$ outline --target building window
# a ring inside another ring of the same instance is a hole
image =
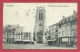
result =
[[[64,19],[63,22],[64,24]]]
[[[68,24],[66,24],[66,30],[68,28]]]
[[[68,29],[66,32],[66,35],[68,35]]]
[[[62,26],[62,29],[64,29],[64,26]]]
[[[26,37],[28,37],[28,33],[26,33]]]
[[[60,32],[59,33],[60,35]]]
[[[58,32],[58,30],[55,31]]]
[[[63,25],[61,27],[63,30]]]
[[[62,36],[64,36],[64,31],[62,31]]]

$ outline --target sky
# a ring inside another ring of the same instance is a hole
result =
[[[63,17],[63,16],[67,17],[71,15],[72,15],[74,10],[77,12],[77,3],[3,3],[3,26],[11,24],[9,25],[15,25],[19,24],[20,26],[24,27],[24,31],[29,32],[33,32],[34,31],[35,19],[36,12],[37,6],[40,7],[45,7],[45,13],[46,25],[47,27],[54,24],[59,22]]]

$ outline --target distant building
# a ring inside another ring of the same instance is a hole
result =
[[[54,24],[50,26],[49,27],[49,32],[51,36],[52,39],[56,39],[58,36],[58,23]]]
[[[76,44],[77,40],[77,14],[75,10],[72,15],[66,18],[64,16],[63,18],[60,22],[59,20],[59,31],[58,35],[60,42],[59,40],[59,44],[65,44],[61,42],[67,42],[68,40],[68,44]]]
[[[30,43],[31,41],[31,32],[23,32],[23,36],[22,41],[24,43]]]
[[[4,25],[3,32],[3,39],[8,43],[14,43],[15,39],[19,39],[18,40],[22,39],[22,37],[23,27],[21,27],[18,25],[6,25],[5,27]]]
[[[55,42],[57,42],[58,45],[66,45],[70,46],[77,45],[77,14],[75,10],[72,15],[68,17],[63,16],[63,19],[59,21],[59,23],[51,25],[50,27],[49,25],[49,35],[51,36],[50,39],[56,38],[55,39],[57,40],[54,40]],[[52,42],[53,40],[51,40]]]

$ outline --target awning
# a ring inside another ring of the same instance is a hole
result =
[[[52,39],[52,41],[56,41],[56,39]]]
[[[22,40],[25,41],[32,41],[30,40]]]
[[[56,41],[56,39],[50,39],[52,40],[47,40],[50,41]]]
[[[15,39],[15,41],[22,41],[22,39]]]

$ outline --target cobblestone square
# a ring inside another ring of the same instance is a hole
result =
[[[3,49],[78,49],[75,47],[60,47],[52,46],[45,44],[3,44]]]

